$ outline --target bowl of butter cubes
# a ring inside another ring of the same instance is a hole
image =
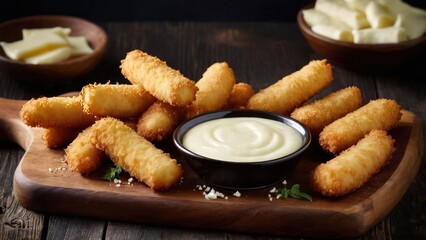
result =
[[[73,80],[86,74],[93,70],[103,57],[106,51],[108,39],[107,35],[104,30],[95,24],[84,19],[70,16],[48,15],[40,15],[38,16],[29,16],[0,23],[0,68],[1,72],[8,74],[11,78],[31,82],[61,83]]]
[[[297,16],[297,22],[300,30],[310,46],[320,55],[336,65],[350,70],[362,72],[381,72],[400,68],[419,60],[426,54],[426,10],[408,4],[401,0],[318,0],[300,10]]]

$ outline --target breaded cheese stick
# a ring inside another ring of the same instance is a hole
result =
[[[96,170],[101,164],[103,160],[106,157],[104,152],[96,147],[91,141],[92,127],[88,127],[81,132],[68,146],[65,150],[65,159],[71,171],[77,172],[85,175],[89,174]]]
[[[248,109],[255,109],[269,111],[287,115],[291,113],[295,108],[301,105],[306,101],[328,85],[333,79],[331,65],[325,60],[314,60],[299,70],[287,76],[266,88],[253,95],[249,100],[247,106]]]
[[[400,111],[401,107],[393,100],[383,99],[371,100],[368,104],[367,104],[326,126],[319,135],[319,140],[320,144],[323,149],[332,153],[337,154],[355,144],[369,132],[374,129],[377,129],[387,131],[394,127],[397,123],[402,115]]]
[[[331,160],[316,167],[311,176],[311,181],[313,190],[320,193],[325,196],[329,196],[336,197],[344,195],[354,191],[362,186],[390,160],[394,151],[394,141],[384,130],[373,130],[355,145],[344,151],[338,156]]]
[[[198,90],[196,94],[196,98],[185,110],[185,116],[187,120],[193,117],[204,113],[221,109],[226,103],[230,95],[232,89],[235,83],[235,78],[234,74],[232,70],[226,62],[212,64],[204,73],[202,77],[196,84]]]
[[[104,150],[114,163],[122,168],[132,176],[136,177],[139,181],[143,182],[155,191],[167,190],[179,181],[182,175],[181,165],[174,159],[170,158],[169,154],[165,153],[161,150],[157,148],[151,143],[139,135],[119,120],[108,117],[99,120],[93,125],[92,132],[92,142],[100,149]]]
[[[160,141],[171,136],[176,127],[178,126],[182,119],[183,115],[183,109],[176,106],[172,106],[167,103],[160,101],[158,101],[149,107],[147,111],[142,114],[138,121],[137,126],[137,133],[149,141],[153,142]]]
[[[332,93],[320,99],[296,109],[292,112],[290,116],[307,126],[313,135],[318,136],[324,127],[336,120],[357,109],[362,106],[362,98],[360,89],[357,87],[351,86]]]
[[[121,62],[121,66],[120,66],[122,74],[132,83],[140,86],[158,99],[166,102],[172,105],[181,106],[185,106],[191,104],[195,97],[197,89],[194,82],[185,77],[177,70],[171,68],[164,62],[157,58],[139,50],[134,50],[127,53],[126,57]]]
[[[89,126],[95,122],[95,118],[94,117],[83,112],[81,104],[81,96],[75,96],[73,97],[43,97],[36,99],[32,99],[24,104],[20,112],[20,117],[24,123],[32,127],[55,128],[76,128],[83,129]]]
[[[46,128],[42,136],[43,141],[45,145],[49,148],[60,148],[66,146],[72,142],[77,136],[80,133],[81,129],[69,128]]]
[[[113,84],[106,83],[108,84],[90,84],[83,87],[81,92],[83,111],[89,114],[92,114],[98,117],[104,117],[109,116],[122,119],[132,117],[139,117],[156,99],[151,95],[139,86],[135,85]]]
[[[225,107],[231,109],[235,109],[244,108],[246,105],[249,99],[254,95],[254,91],[251,85],[247,83],[235,83],[231,91],[231,93],[227,101],[227,103]]]

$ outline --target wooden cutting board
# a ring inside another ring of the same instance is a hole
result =
[[[315,140],[292,174],[285,177],[288,187],[297,183],[301,185],[301,190],[313,196],[313,202],[290,199],[270,199],[268,195],[273,186],[256,190],[240,190],[241,197],[233,196],[234,190],[216,189],[226,195],[228,199],[207,200],[197,186],[206,184],[190,170],[168,141],[162,147],[181,162],[184,167],[184,177],[182,183],[166,192],[160,193],[153,192],[139,181],[127,186],[128,175],[122,174],[122,185],[118,188],[114,183],[101,180],[102,169],[87,177],[67,170],[63,150],[52,150],[45,147],[41,139],[43,129],[26,127],[17,116],[24,101],[0,99],[0,137],[20,144],[26,151],[14,175],[14,194],[19,203],[26,208],[51,213],[146,223],[189,227],[306,237],[346,238],[360,236],[385,217],[395,206],[407,190],[417,173],[420,165],[423,149],[421,125],[418,118],[411,112],[403,110],[403,116],[397,127],[389,132],[395,140],[397,149],[388,165],[359,190],[346,196],[338,198],[326,198],[312,192],[309,186],[309,174],[316,165],[331,158],[321,150]],[[286,186],[280,183],[276,187]]]

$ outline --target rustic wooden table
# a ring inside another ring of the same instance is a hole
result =
[[[126,83],[119,70],[119,62],[129,50],[141,49],[166,61],[172,67],[178,69],[190,79],[199,79],[205,69],[214,62],[225,61],[233,68],[237,81],[250,83],[256,89],[263,88],[306,65],[311,59],[321,59],[307,44],[294,23],[274,22],[109,22],[100,24],[106,31],[109,36],[109,48],[103,61],[93,72],[71,83],[54,85],[37,85],[25,84],[0,72],[0,97],[14,99],[26,99],[42,96],[53,96],[72,91],[79,91],[83,85],[96,82],[101,83],[108,81]],[[144,224],[140,224],[67,216],[31,211],[20,206],[13,195],[13,177],[15,169],[25,152],[16,144],[6,140],[0,135],[0,239],[167,239],[259,239],[280,238],[276,236],[219,231]],[[395,72],[391,68],[387,73],[377,74],[357,73],[334,67],[334,83],[316,97],[319,97],[346,86],[355,85],[362,89],[364,101],[381,97],[395,99],[405,109],[414,112],[421,121],[424,130],[426,126],[426,97],[424,61],[411,64],[400,71]],[[426,239],[426,173],[425,156],[423,156],[420,170],[406,193],[390,214],[359,239]]]

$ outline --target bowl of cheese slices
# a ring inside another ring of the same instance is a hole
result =
[[[0,70],[15,79],[23,80],[29,82],[65,82],[78,78],[91,71],[98,64],[105,54],[108,38],[104,30],[95,24],[84,19],[69,16],[47,15],[31,16],[0,23]]]
[[[297,22],[300,30],[310,46],[319,54],[337,66],[351,70],[364,72],[385,71],[398,68],[417,60],[426,53],[426,11],[409,5],[399,0],[368,0],[364,1],[354,0],[318,0],[313,4],[309,5],[299,11],[297,18]]]

